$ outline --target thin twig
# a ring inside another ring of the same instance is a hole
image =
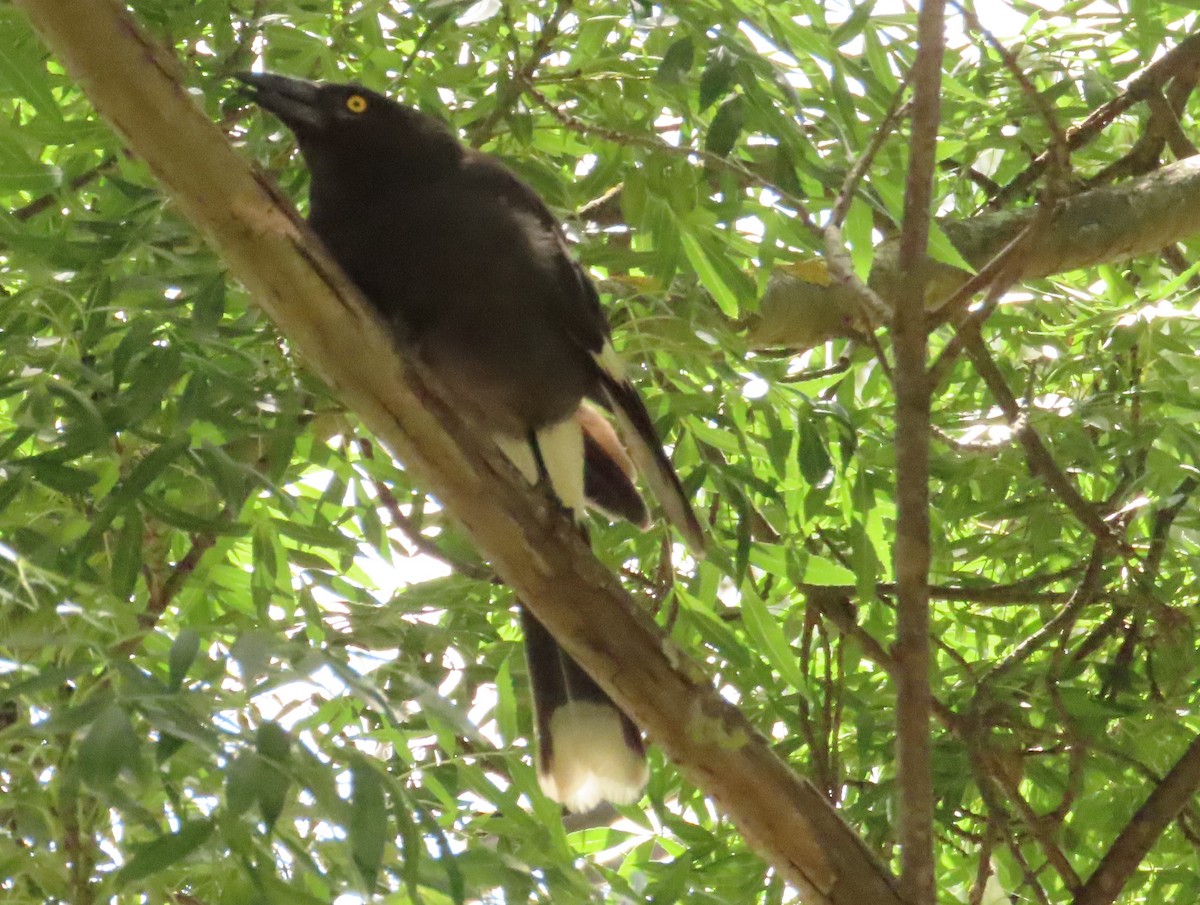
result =
[[[1035,576],[1005,585],[992,585],[984,587],[970,587],[946,585],[931,585],[929,591],[931,599],[948,602],[974,603],[990,606],[1021,606],[1062,604],[1071,598],[1071,592],[1041,592],[1039,588],[1076,577],[1082,570],[1077,566],[1043,576]],[[834,594],[842,596],[848,600],[858,595],[858,589],[852,585],[824,585],[812,583],[800,583],[795,586],[798,592],[804,594]],[[874,594],[881,598],[896,595],[896,584],[889,582],[879,582],[873,587]],[[737,609],[730,612],[730,618],[740,618]]]
[[[800,383],[847,372],[851,362],[849,354],[842,354],[836,363],[825,368],[802,371],[777,379],[776,382],[781,384]]]
[[[1082,887],[1082,881],[1062,849],[1052,835],[1050,827],[1036,812],[1020,790],[1020,783],[1012,776],[1004,763],[997,758],[993,751],[985,748],[979,752],[984,769],[1015,808],[1023,824],[1039,847],[1048,862],[1069,890],[1074,891]]]
[[[150,593],[145,609],[137,617],[139,631],[116,646],[115,653],[127,658],[140,648],[146,637],[157,625],[162,616],[182,588],[186,580],[195,570],[204,554],[215,545],[217,537],[216,532],[206,532],[192,535],[190,547],[184,557],[178,560],[161,583],[148,578],[147,583]],[[222,515],[223,519],[232,519],[232,509],[228,506]]]
[[[496,581],[495,573],[484,565],[456,557],[441,549],[438,545],[422,534],[419,527],[405,513],[387,484],[377,479],[371,479],[371,484],[379,500],[389,515],[394,526],[403,533],[408,544],[417,552],[442,562],[455,572],[469,578],[480,581]],[[369,439],[360,437],[355,441],[364,459],[374,460],[374,445]],[[411,551],[405,554],[411,556]]]
[[[1028,423],[1020,406],[988,350],[978,335],[964,332],[966,350],[999,406],[1014,427],[1015,433],[1025,450],[1030,470],[1041,478],[1085,527],[1098,539],[1130,555],[1132,551],[1115,535],[1110,527],[1101,517],[1093,504],[1084,499],[1070,479],[1054,460],[1037,431]]]
[[[60,197],[61,189],[46,194],[13,211],[11,215],[14,219],[20,222],[25,222],[54,206]],[[117,160],[115,156],[110,155],[88,170],[70,180],[68,184],[69,191],[76,191],[85,187],[110,171],[116,166]]]
[[[1096,137],[1121,114],[1157,90],[1177,73],[1195,65],[1200,56],[1200,33],[1190,35],[1131,80],[1124,92],[1098,108],[1080,124],[1066,131],[1066,144],[1069,151],[1078,150]],[[1031,164],[996,195],[989,206],[994,209],[1001,209],[1036,181],[1051,161],[1051,151],[1046,151],[1035,158]]]
[[[902,98],[912,78],[912,72],[906,74],[895,94],[888,110],[864,151],[848,170],[831,211],[829,222],[822,232],[828,271],[833,282],[851,290],[866,323],[876,325],[886,322],[891,313],[889,307],[875,291],[859,279],[853,268],[850,252],[845,243],[842,229],[860,183],[901,116],[911,107],[903,103]],[[881,361],[886,365],[886,358],[876,344],[876,349]]]
[[[970,28],[981,35],[984,39],[1000,57],[1003,64],[1020,87],[1023,94],[1038,112],[1049,132],[1050,146],[1047,151],[1047,161],[1054,184],[1060,187],[1065,186],[1070,170],[1070,148],[1065,134],[1060,126],[1056,112],[1050,100],[1033,85],[1015,57],[980,21],[973,11],[955,0],[949,1],[959,11]],[[1064,193],[1060,189],[1051,186],[1051,195],[1057,197]]]
[[[1103,567],[1105,559],[1103,545],[1098,542],[1094,545],[1085,573],[1074,594],[1060,610],[1038,630],[1024,639],[1006,658],[995,665],[986,673],[980,683],[980,690],[994,685],[1013,669],[1025,661],[1055,636],[1064,637],[1085,608],[1095,601],[1103,587]]]
[[[994,835],[990,820],[979,849],[976,876],[968,896],[968,905],[981,905],[988,881],[992,874],[991,854],[994,842]]]
[[[1187,137],[1183,130],[1179,115],[1162,92],[1154,92],[1145,100],[1150,113],[1143,133],[1128,152],[1119,159],[1104,167],[1095,175],[1085,181],[1082,188],[1088,191],[1122,178],[1144,174],[1158,168],[1161,164],[1162,152],[1169,144],[1178,160],[1195,155],[1196,148]]]
[[[1189,476],[1182,481],[1169,498],[1173,501],[1168,505],[1157,510],[1154,517],[1149,546],[1142,570],[1147,581],[1152,583],[1157,575],[1167,548],[1167,538],[1174,522],[1200,484],[1200,479],[1194,476]]]
[[[859,185],[884,143],[891,134],[896,124],[910,110],[910,105],[903,103],[902,99],[912,77],[912,73],[908,72],[895,93],[888,110],[862,154],[857,158],[846,175],[831,211],[830,221],[840,227],[844,224]]]
[[[529,79],[524,82],[524,91],[565,127],[578,134],[594,136],[619,145],[643,148],[667,155],[684,159],[692,163],[699,162],[710,169],[726,171],[737,175],[743,184],[770,190],[790,209],[792,215],[817,239],[821,239],[821,231],[807,210],[807,201],[735,160],[703,149],[674,145],[653,136],[625,132],[587,122],[553,104]]]
[[[953,312],[966,303],[975,291],[972,287],[981,287],[991,280],[991,286],[985,299],[976,309],[965,316],[931,367],[930,384],[935,388],[940,385],[963,350],[968,337],[977,337],[981,335],[982,326],[996,309],[1001,299],[1012,283],[1003,277],[1012,259],[1007,252],[1011,248],[1014,257],[1024,245],[1023,237],[1028,233],[1023,229],[1020,244],[1011,243],[983,269],[964,283],[938,311]]]
[[[521,45],[517,37],[508,2],[504,3],[503,8],[513,45],[513,57],[514,69],[510,80],[503,84],[497,94],[494,106],[489,114],[471,128],[470,133],[471,144],[477,148],[490,138],[496,125],[508,112],[526,86],[532,85],[534,73],[551,51],[553,42],[558,36],[563,19],[571,9],[574,0],[558,0],[556,6],[544,23],[528,57],[522,65],[516,66]]]
[[[997,793],[990,768],[984,763],[985,759],[979,747],[978,727],[973,724],[971,730],[965,734],[964,740],[967,744],[969,761],[980,796],[987,811],[988,822],[994,826],[997,837],[1005,841],[1014,861],[1021,869],[1025,884],[1032,890],[1040,905],[1050,905],[1047,895],[1037,878],[1037,872],[1031,868],[1021,847],[1019,834],[1012,829],[1013,819]]]

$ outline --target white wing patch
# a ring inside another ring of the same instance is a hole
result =
[[[594,353],[593,357],[602,370],[616,380],[621,381],[626,380],[623,363],[609,340],[605,340],[604,344],[599,353]]]
[[[584,477],[584,444],[582,427],[573,413],[569,418],[542,428],[535,432],[536,442],[553,491],[563,506],[579,517],[585,506]],[[537,459],[528,438],[497,434],[493,438],[501,450],[530,484],[536,484],[539,478]]]

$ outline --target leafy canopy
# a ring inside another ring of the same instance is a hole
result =
[[[182,221],[11,7],[0,7],[0,666],[0,891],[12,903],[131,901],[223,903],[528,901],[781,902],[793,896],[703,797],[660,761],[644,802],[616,822],[567,820],[536,791],[513,602],[458,531],[300,364],[199,237]],[[245,107],[227,77],[252,63],[306,78],[356,79],[447,119],[471,142],[505,158],[566,220],[578,254],[601,283],[614,332],[699,504],[712,517],[715,553],[703,563],[672,563],[664,531],[594,524],[593,544],[785,757],[835,799],[846,820],[885,861],[894,855],[894,693],[885,652],[893,635],[894,403],[886,346],[838,338],[801,352],[754,350],[746,332],[777,267],[811,278],[823,247],[799,212],[825,223],[846,174],[891,110],[915,55],[915,17],[877,4],[697,0],[686,3],[234,3],[138,0],[130,5],[147,30],[173,45],[200,104],[301,203],[306,176],[280,126]],[[1056,275],[1015,287],[983,326],[987,349],[1055,463],[1133,551],[1114,554],[1031,469],[1027,451],[972,358],[960,355],[935,387],[932,465],[934,693],[947,714],[933,735],[939,884],[949,902],[1000,890],[1045,902],[1070,902],[1070,870],[1084,878],[1196,733],[1196,390],[1200,383],[1194,242],[1161,255]],[[1183,4],[979,4],[1062,127],[1078,124],[1196,26]],[[1000,195],[1051,142],[1051,128],[995,48],[952,16],[935,187],[938,214],[966,220]],[[903,216],[907,124],[882,143],[850,207],[843,235],[860,277]],[[1143,171],[1180,152],[1181,143],[1153,134],[1153,106],[1133,103],[1075,153],[1066,193],[1137,172],[1130,156],[1159,141]],[[1124,902],[1195,901],[1200,812],[1184,809],[1143,861]],[[1191,64],[1164,92],[1183,134],[1192,133]],[[1003,198],[1005,210],[1031,206],[1038,184]],[[932,256],[958,260],[937,231]],[[945,327],[931,337],[936,354],[954,333]]]

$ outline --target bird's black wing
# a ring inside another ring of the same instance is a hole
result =
[[[498,160],[478,152],[469,152],[462,163],[462,174],[480,193],[501,199],[515,211],[525,214],[546,230],[545,241],[557,244],[555,261],[562,290],[556,298],[554,311],[546,313],[558,323],[566,336],[591,358],[597,379],[592,398],[613,413],[631,457],[668,518],[684,536],[694,553],[704,553],[705,535],[656,432],[651,418],[634,385],[627,379],[609,339],[609,328],[593,282],[570,252],[558,221],[539,196]]]
[[[462,163],[462,177],[481,193],[502,199],[512,210],[533,218],[545,231],[544,240],[555,245],[557,266],[562,291],[552,314],[575,344],[592,355],[599,353],[609,338],[609,328],[595,290],[586,274],[570,252],[560,223],[537,193],[501,162],[495,158],[479,152],[469,152]]]

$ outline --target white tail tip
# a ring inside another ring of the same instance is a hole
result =
[[[644,753],[630,748],[619,712],[611,706],[590,702],[573,701],[558,709],[550,719],[551,755],[550,764],[539,764],[538,780],[545,794],[574,812],[590,811],[604,801],[619,805],[637,802],[648,778],[648,769]]]

